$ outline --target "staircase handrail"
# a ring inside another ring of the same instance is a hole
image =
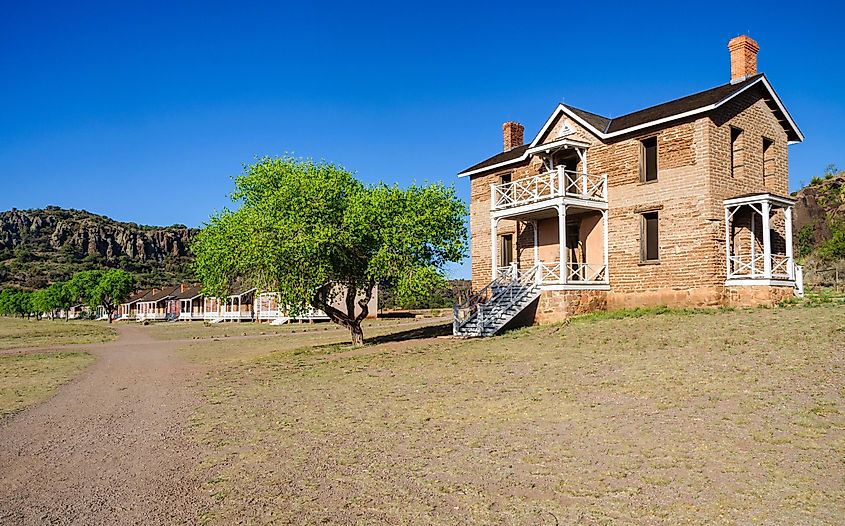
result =
[[[488,318],[484,314],[484,306],[490,305],[492,311],[492,306],[499,305],[504,299],[503,309],[506,310],[520,300],[527,291],[529,287],[533,287],[536,283],[536,275],[540,265],[535,265],[526,271],[494,279],[477,293],[469,297],[465,302],[455,305],[453,309],[453,322],[455,333],[475,315],[478,315],[479,332],[483,329],[482,323]]]

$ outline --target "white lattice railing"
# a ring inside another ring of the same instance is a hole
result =
[[[791,278],[790,268],[791,264],[791,259],[785,255],[774,254],[772,257],[772,277],[784,277]]]
[[[572,282],[595,282],[604,283],[606,280],[606,266],[602,264],[576,263],[567,263],[567,281]]]
[[[520,179],[510,182],[491,185],[492,209],[498,209],[532,203],[556,197],[567,196],[590,200],[607,201],[607,176],[564,170],[561,166],[557,169],[534,176]]]
[[[515,265],[504,267],[497,267],[496,280],[503,282],[520,280],[528,272],[534,274],[537,284],[565,284],[570,283],[574,284],[581,283],[586,284],[607,283],[606,266],[602,264],[580,263],[569,262],[565,266],[565,276],[561,272],[561,264],[558,260],[551,262],[538,262],[536,266],[526,271],[519,271]]]
[[[765,258],[763,254],[742,254],[729,257],[730,267],[728,278],[758,278],[762,279],[781,278],[792,278],[791,268],[793,265],[791,258],[782,254],[771,254],[771,272],[767,275],[765,268]]]

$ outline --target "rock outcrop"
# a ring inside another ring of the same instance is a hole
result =
[[[188,247],[192,236],[197,231],[181,225],[166,227],[153,227],[115,221],[107,217],[90,213],[86,211],[49,207],[42,210],[15,210],[0,212],[0,284],[0,288],[9,285],[35,287],[56,279],[65,279],[75,271],[93,267],[122,267],[137,273],[152,275],[166,267],[173,274],[185,274],[192,258]]]

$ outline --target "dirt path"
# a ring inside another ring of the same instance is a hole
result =
[[[61,388],[55,396],[0,423],[0,524],[74,524],[97,525],[143,524],[193,524],[207,503],[193,474],[201,453],[184,437],[187,418],[197,401],[189,388],[194,372],[175,352],[176,344],[150,339],[139,326],[117,326],[121,337],[113,343],[74,346],[96,355],[98,360],[73,382]]]

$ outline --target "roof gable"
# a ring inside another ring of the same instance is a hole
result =
[[[519,162],[527,157],[530,149],[538,146],[541,140],[551,128],[561,114],[565,114],[599,138],[604,140],[714,110],[747,90],[757,86],[761,87],[766,93],[765,101],[781,123],[787,134],[789,144],[803,141],[804,136],[763,74],[759,74],[736,83],[730,83],[661,104],[640,110],[615,118],[609,118],[560,103],[534,138],[531,143],[496,155],[459,173],[458,176],[466,176]]]

